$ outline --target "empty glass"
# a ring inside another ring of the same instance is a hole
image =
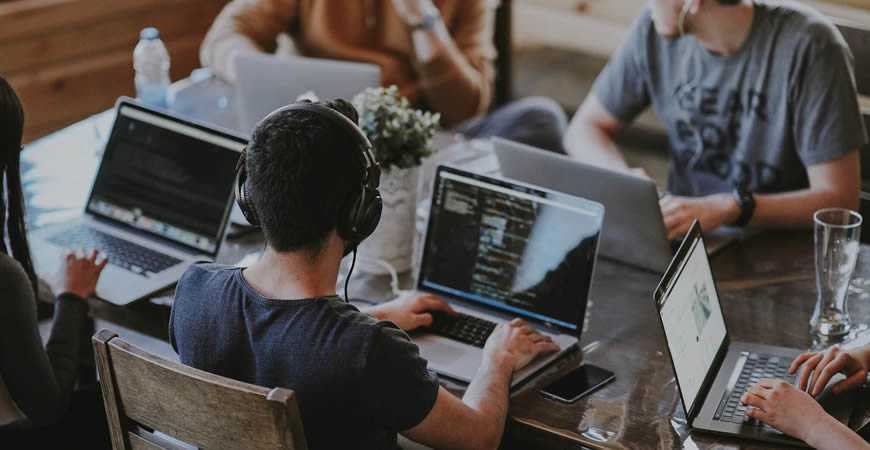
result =
[[[815,254],[817,297],[816,307],[810,323],[813,337],[818,343],[828,343],[841,340],[848,335],[852,327],[847,305],[847,297],[849,285],[856,263],[860,247],[860,235],[862,218],[859,213],[846,209],[832,208],[819,210],[814,214]]]

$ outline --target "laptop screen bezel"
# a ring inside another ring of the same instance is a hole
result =
[[[695,220],[654,292],[654,297],[656,312],[665,340],[665,344],[675,376],[675,381],[678,388],[678,395],[687,417],[687,421],[690,426],[699,413],[705,402],[708,393],[719,372],[730,345],[730,336],[719,293],[717,280],[711,266],[711,277],[713,281],[713,287],[724,323],[725,335],[707,372],[692,405],[686,405],[683,397],[676,366],[668,344],[668,337],[664,323],[661,317],[661,310],[667,298],[686,266],[696,245],[702,245],[704,257],[709,259],[703,237],[700,222]]]
[[[447,172],[452,174],[503,187],[513,190],[522,189],[569,197],[573,197],[595,206],[600,209],[599,235],[595,244],[594,255],[589,272],[589,282],[585,300],[582,304],[576,322],[576,329],[565,326],[559,323],[519,314],[481,302],[472,301],[460,296],[433,289],[424,285],[423,270],[429,257],[428,233],[433,225],[434,215],[431,211],[431,203],[428,217],[426,230],[422,237],[423,250],[416,274],[416,290],[448,298],[476,309],[484,309],[498,315],[519,317],[549,329],[555,329],[564,334],[569,334],[578,337],[582,334],[591,288],[595,278],[595,270],[597,266],[598,250],[601,240],[601,236],[604,214],[604,206],[598,203],[568,194],[557,192],[547,189],[510,180],[495,178],[445,165],[438,165],[430,194],[430,202],[434,200],[434,196],[443,179],[442,173]]]
[[[206,251],[201,248],[189,245],[140,228],[134,227],[127,223],[102,214],[97,213],[91,210],[90,206],[92,202],[97,181],[102,173],[104,162],[102,158],[92,183],[87,201],[84,208],[84,213],[101,221],[105,221],[118,226],[127,231],[147,236],[160,242],[183,249],[194,254],[200,254],[215,258],[220,251],[234,202],[234,192],[231,187],[228,200],[222,216],[216,239],[215,249],[211,251]],[[248,143],[248,139],[228,131],[175,116],[163,111],[145,106],[130,98],[122,97],[117,100],[115,107],[115,115],[111,131],[103,146],[103,155],[105,155],[108,148],[114,141],[119,124],[119,118],[123,108],[131,108],[146,114],[151,115],[183,125],[222,138],[239,143],[244,147]],[[236,151],[219,145],[215,146],[226,151]],[[234,178],[227,183],[235,183]],[[238,155],[241,156],[241,151],[237,151]]]

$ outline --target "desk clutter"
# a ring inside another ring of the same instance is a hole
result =
[[[324,2],[248,2],[230,1],[200,45],[203,67],[173,84],[174,29],[143,28],[132,53],[134,98],[119,96],[114,107],[22,146],[25,106],[8,80],[0,79],[0,287],[0,447],[151,448],[662,448],[779,447],[863,448],[870,409],[866,375],[870,368],[870,273],[859,205],[861,152],[868,144],[851,47],[860,48],[861,26],[837,24],[805,7],[729,1],[648,4],[572,119],[548,97],[511,99],[511,2],[395,0],[343,5],[338,15]],[[655,180],[620,151],[622,131],[646,108],[663,117],[670,160],[668,180]]]

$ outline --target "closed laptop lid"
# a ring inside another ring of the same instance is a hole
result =
[[[247,142],[244,138],[148,108],[128,99],[122,99],[117,103],[115,120],[86,207],[87,213],[200,254],[216,256],[226,227],[228,214],[234,198],[233,189],[236,162]]]
[[[380,68],[374,64],[291,56],[278,56],[256,53],[244,53],[235,57],[236,77],[235,101],[242,133],[251,133],[259,121],[274,110],[296,101],[299,97],[310,93],[325,101],[341,98],[349,101],[356,95],[367,88],[380,86],[381,82]]]
[[[673,255],[666,233],[659,205],[659,196],[655,184],[650,180],[582,163],[563,155],[495,137],[493,141],[501,172],[506,177],[589,199],[603,204],[608,212],[604,222],[600,252],[603,256],[657,273],[663,273]]]
[[[729,340],[727,328],[699,222],[695,221],[655,292],[654,297],[670,354],[684,408],[690,423],[704,403],[704,394],[717,374]]]
[[[597,203],[577,197],[511,181],[492,178],[441,165],[437,170],[418,283],[419,289],[503,314],[520,317],[579,336],[582,328],[605,208]]]

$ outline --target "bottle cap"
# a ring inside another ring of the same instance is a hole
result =
[[[160,35],[158,29],[153,27],[148,27],[143,29],[140,33],[140,40],[156,40],[160,38]]]

